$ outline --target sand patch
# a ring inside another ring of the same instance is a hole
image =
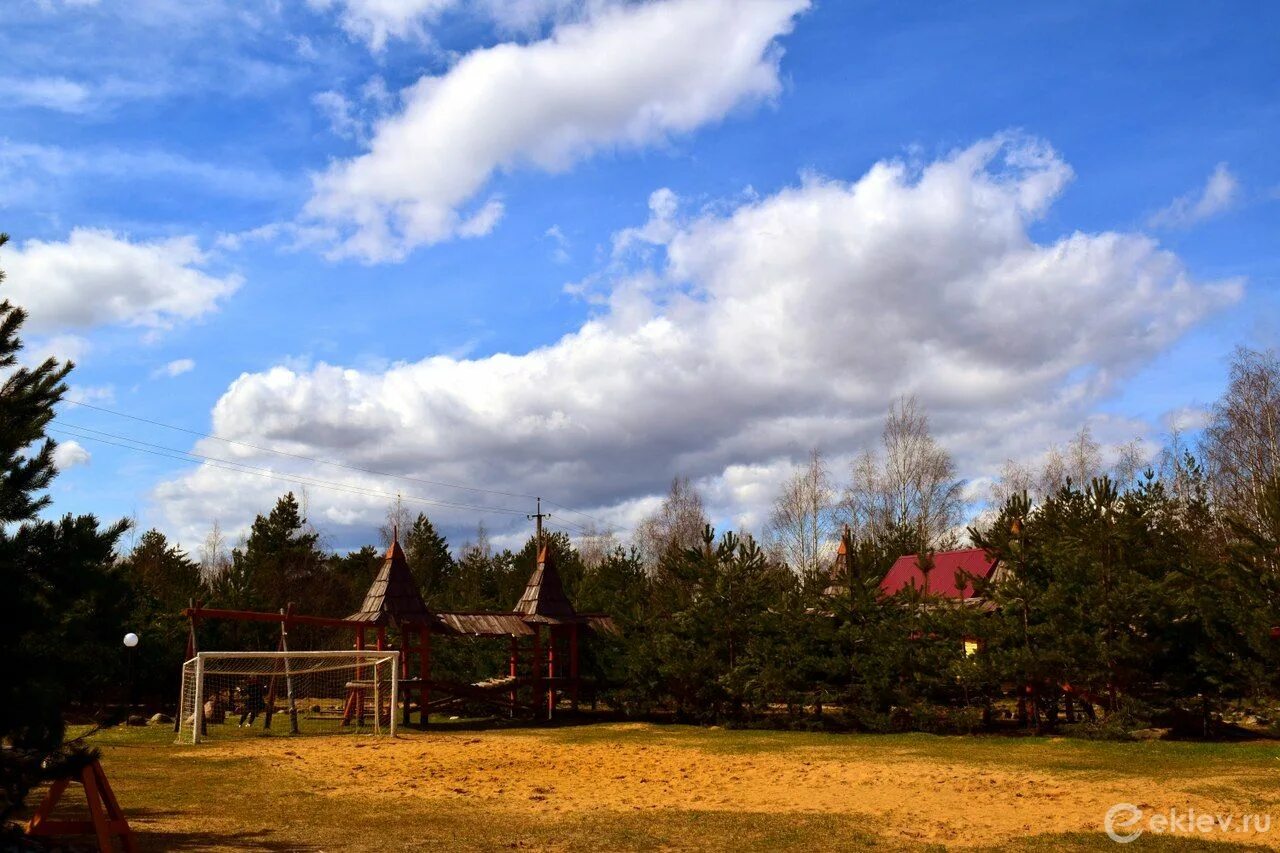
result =
[[[857,817],[867,830],[889,840],[941,842],[951,845],[995,844],[1033,834],[1101,831],[1103,816],[1115,802],[1133,802],[1150,811],[1194,810],[1208,814],[1238,814],[1257,810],[1220,793],[1232,790],[1232,776],[1158,782],[1138,776],[1108,777],[1096,772],[1022,769],[1012,763],[983,765],[922,759],[908,750],[867,746],[870,741],[833,739],[833,746],[750,753],[714,751],[693,738],[671,739],[655,728],[652,740],[627,736],[615,742],[605,737],[576,742],[554,730],[466,734],[412,734],[396,739],[333,737],[241,741],[194,750],[190,755],[251,757],[259,766],[304,779],[310,790],[323,796],[376,799],[393,808],[397,798],[468,801],[494,810],[555,819],[590,812],[643,812],[660,821],[663,809],[838,814]],[[1279,826],[1274,832],[1209,836],[1216,839],[1280,847]],[[612,728],[634,734],[635,726]]]

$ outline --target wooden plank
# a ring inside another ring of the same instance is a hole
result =
[[[94,830],[101,853],[113,853],[112,837],[102,803],[99,794],[97,782],[93,772],[92,766],[86,766],[82,772],[82,780]]]

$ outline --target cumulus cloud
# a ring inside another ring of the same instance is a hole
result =
[[[880,162],[854,182],[817,177],[720,213],[682,215],[675,194],[656,195],[652,215],[664,225],[644,230],[656,254],[621,251],[604,280],[601,312],[576,331],[537,350],[472,359],[437,356],[372,371],[322,364],[244,374],[229,387],[213,410],[213,428],[219,436],[421,478],[546,495],[619,525],[631,524],[677,473],[691,476],[706,490],[719,517],[758,525],[774,488],[813,445],[836,461],[876,441],[888,403],[899,394],[917,394],[968,477],[995,472],[1006,458],[1023,458],[1069,436],[1115,384],[1212,311],[1240,298],[1240,282],[1197,283],[1176,258],[1144,234],[1075,232],[1041,243],[1029,234],[1071,178],[1071,170],[1047,144],[1003,137],[980,142],[918,169],[897,161]],[[212,518],[248,520],[284,487],[205,466],[159,487],[155,499],[186,538],[196,541]],[[378,520],[388,499],[315,491],[310,494],[316,521],[367,526]],[[523,511],[522,502],[319,468],[312,475],[390,492],[499,503]],[[454,529],[474,526],[475,511],[426,509]],[[234,446],[238,456],[288,471],[288,461]],[[1119,441],[1134,436],[1131,422],[1112,429]],[[208,443],[207,452],[225,455],[228,447]]]
[[[154,370],[151,374],[152,378],[173,378],[192,371],[195,367],[195,361],[190,358],[181,358],[170,362]]]
[[[74,440],[62,440],[57,443],[53,453],[53,462],[58,471],[65,471],[80,465],[87,464],[91,458],[91,453]]]
[[[218,303],[237,289],[242,280],[235,274],[217,276],[202,269],[209,260],[192,236],[137,243],[107,230],[76,228],[65,241],[26,240],[17,250],[2,250],[5,274],[4,296],[29,311],[28,329],[37,333],[115,325],[139,326],[151,329],[165,329],[180,321],[197,319],[216,309]]]
[[[1238,180],[1225,163],[1218,163],[1201,190],[1177,198],[1167,207],[1154,214],[1148,222],[1152,228],[1186,227],[1213,217],[1231,208],[1238,197],[1239,186]]]
[[[647,4],[605,8],[587,20],[558,27],[548,38],[529,44],[506,43],[467,54],[444,75],[425,77],[401,93],[402,110],[380,121],[365,153],[333,164],[316,178],[303,218],[342,229],[342,238],[334,253],[376,260],[398,259],[416,246],[484,233],[495,225],[502,208],[491,200],[475,214],[467,209],[496,172],[523,167],[560,172],[603,147],[648,145],[718,120],[740,104],[771,98],[780,90],[778,38],[791,30],[795,16],[809,6],[809,0],[662,0]]]

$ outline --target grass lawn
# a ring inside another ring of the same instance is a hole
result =
[[[1103,815],[1112,804],[1130,801],[1149,813],[1280,814],[1280,746],[1273,743],[1212,744],[1164,742],[1118,743],[1004,737],[860,736],[727,730],[641,724],[598,724],[577,726],[406,732],[394,739],[362,735],[307,737],[215,737],[197,746],[177,746],[168,727],[118,728],[95,735],[107,774],[145,850],[385,850],[533,848],[602,849],[939,849],[1090,850],[1116,847],[1102,832]],[[1131,849],[1280,848],[1280,826],[1266,834],[1142,835]]]

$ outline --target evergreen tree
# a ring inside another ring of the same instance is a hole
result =
[[[308,529],[297,501],[291,492],[281,497],[267,516],[258,515],[252,525],[251,531],[243,549],[234,550],[227,584],[220,589],[229,599],[226,604],[247,609],[275,611],[292,602],[300,613],[312,612],[313,581],[317,579],[325,557],[318,547],[318,534]]]
[[[319,615],[345,616],[356,611],[383,562],[384,553],[370,544],[344,555],[332,555],[327,558],[320,576],[317,592],[312,598],[314,610],[308,611]]]
[[[435,599],[442,599],[453,580],[456,566],[445,537],[438,533],[431,521],[424,514],[419,513],[409,531],[404,545],[409,568],[424,598],[430,606],[435,606]]]
[[[170,544],[162,533],[155,529],[145,532],[130,554],[121,563],[121,573],[130,590],[129,628],[140,635],[142,641],[134,653],[136,657],[132,673],[138,691],[135,699],[171,699],[174,661],[181,659],[186,647],[188,624],[180,613],[202,590],[199,566],[178,546]]]
[[[44,433],[67,389],[65,380],[73,366],[51,358],[34,367],[19,366],[18,357],[22,344],[18,334],[27,314],[7,301],[0,302],[0,591],[0,619],[6,646],[0,657],[0,742],[8,745],[0,751],[0,829],[31,787],[42,780],[70,774],[83,756],[63,753],[64,711],[69,702],[119,677],[124,587],[112,563],[114,547],[128,524],[123,521],[103,529],[94,516],[65,517],[58,521],[42,520],[36,515],[50,504],[46,490],[56,473],[53,458],[54,442]],[[0,234],[0,247],[8,240]]]

